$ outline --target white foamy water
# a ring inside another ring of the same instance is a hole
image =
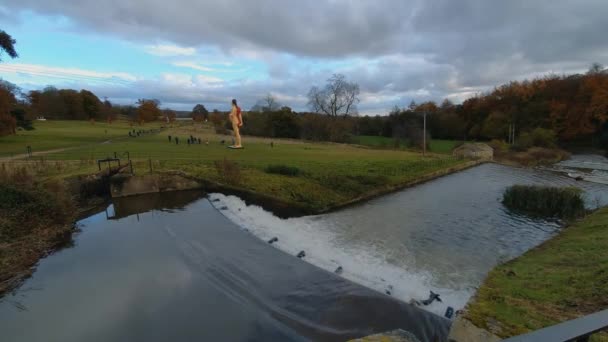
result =
[[[585,181],[603,184],[608,184],[608,158],[598,155],[574,155],[569,159],[561,162],[547,168],[547,169],[558,172],[564,173],[570,177],[581,179]]]
[[[343,270],[341,276],[354,282],[405,301],[427,299],[430,290],[441,295],[442,303],[436,302],[423,308],[443,316],[448,305],[457,310],[463,308],[487,274],[494,266],[518,256],[556,234],[560,228],[560,222],[521,216],[510,212],[501,204],[502,194],[507,187],[516,184],[537,184],[557,186],[576,186],[584,191],[587,207],[592,208],[608,204],[608,185],[575,180],[561,173],[537,169],[521,169],[492,164],[485,164],[395,193],[377,198],[366,203],[323,215],[286,219],[281,219],[257,206],[249,206],[237,197],[215,194],[209,195],[213,205],[229,219],[258,238],[267,241],[275,237],[280,240],[272,246],[294,256],[303,251],[307,254],[303,260],[333,273],[340,266]]]
[[[267,241],[275,237],[279,240],[271,245],[294,257],[301,251],[307,253],[303,260],[327,271],[334,272],[340,266],[343,270],[340,276],[357,283],[383,293],[389,291],[391,296],[406,302],[415,299],[419,300],[428,298],[430,290],[440,294],[443,302],[435,302],[428,306],[421,306],[425,309],[440,315],[444,314],[449,305],[456,310],[463,308],[473,293],[473,288],[453,288],[437,286],[431,273],[408,267],[407,260],[400,260],[399,264],[389,258],[390,253],[372,242],[364,248],[358,245],[345,242],[320,216],[283,219],[277,217],[258,206],[248,205],[238,197],[214,193],[209,195],[212,204],[233,222],[262,240]]]

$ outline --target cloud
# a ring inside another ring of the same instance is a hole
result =
[[[179,61],[181,62],[176,62],[172,63],[174,66],[183,67],[194,69],[196,70],[209,72],[212,71],[216,71],[216,69],[204,66],[199,64],[195,62],[185,61]]]
[[[72,2],[57,0],[2,0],[6,11],[30,10],[40,14],[65,17],[72,21],[76,30],[86,30],[145,44],[147,52],[164,57],[180,57],[170,59],[173,66],[190,69],[204,74],[200,76],[166,76],[136,82],[138,88],[125,93],[139,96],[143,90],[167,98],[168,103],[183,103],[185,107],[202,97],[221,105],[233,97],[243,97],[243,103],[255,103],[256,97],[272,92],[296,109],[305,109],[305,95],[312,84],[321,85],[333,72],[340,72],[360,84],[362,94],[361,111],[387,111],[395,104],[402,106],[412,100],[441,99],[447,97],[457,101],[505,82],[533,77],[548,73],[572,73],[585,71],[592,62],[608,63],[607,19],[608,3],[604,0],[537,0],[488,1],[484,0],[388,0],[366,1],[334,0],[303,1],[295,0],[224,0],[220,2],[208,0],[174,0],[169,7],[162,1],[106,0],[103,11],[98,11],[99,1],[83,0]],[[236,75],[240,80],[214,79],[205,74],[232,70],[234,61],[245,66],[260,65],[264,76]],[[214,59],[227,64],[225,69],[201,54],[209,49],[217,52]]]
[[[181,47],[176,45],[166,44],[158,44],[154,45],[148,45],[144,48],[147,53],[158,56],[191,56],[196,54],[196,49],[192,47]]]
[[[73,68],[66,68],[41,65],[16,63],[7,63],[5,64],[0,64],[0,73],[7,74],[19,74],[33,76],[38,76],[42,78],[55,78],[59,80],[75,81],[80,82],[102,82],[123,83],[136,81],[137,79],[134,75],[124,72],[103,72]]]

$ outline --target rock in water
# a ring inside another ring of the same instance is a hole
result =
[[[430,305],[433,301],[438,300],[436,301],[442,302],[441,298],[440,300],[440,295],[435,293],[432,291],[430,291],[430,294],[428,299],[421,301],[423,305],[424,304],[426,306]]]
[[[297,255],[298,258],[302,258],[306,256],[305,252],[304,251],[300,251]]]
[[[267,242],[270,244],[271,244],[278,241],[278,238],[276,237],[274,237]]]
[[[447,318],[450,319],[452,318],[454,313],[454,309],[452,307],[448,307],[446,310],[445,314],[443,315]]]

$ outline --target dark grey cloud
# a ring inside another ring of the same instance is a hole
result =
[[[214,44],[227,48],[249,43],[259,47],[301,55],[336,57],[355,53],[367,55],[395,50],[394,42],[404,26],[403,16],[412,10],[412,6],[401,0],[385,0],[380,7],[375,1],[356,2],[345,0],[319,1],[277,0],[242,1],[236,0],[206,1],[194,0],[162,1],[108,0],[101,2],[94,0],[64,1],[60,0],[5,0],[6,5],[15,8],[24,8],[47,14],[63,15],[90,29],[113,33],[129,39],[164,39],[185,45]]]
[[[90,0],[71,1],[51,0],[3,0],[4,7],[11,11],[26,9],[45,14],[66,16],[74,21],[77,29],[111,34],[124,39],[147,43],[168,41],[185,46],[215,46],[232,55],[245,51],[255,51],[272,56],[263,58],[268,67],[268,80],[249,82],[209,90],[210,101],[228,98],[234,93],[243,93],[246,101],[255,102],[254,97],[272,92],[294,101],[296,106],[305,106],[302,97],[311,85],[321,83],[334,72],[341,72],[359,83],[367,101],[361,104],[361,109],[388,108],[397,103],[406,104],[411,99],[440,99],[447,96],[459,99],[468,94],[510,81],[537,76],[547,72],[561,73],[582,72],[593,62],[608,64],[608,41],[604,38],[608,29],[608,3],[604,0],[509,0],[459,0],[410,1],[398,0],[358,1],[340,0],[313,1],[291,0],[231,0],[215,1],[187,0],[163,1],[107,0],[102,2]],[[193,101],[189,95],[150,84],[141,88],[167,96],[168,102],[176,103]],[[330,65],[343,60],[354,61],[350,65],[318,70],[292,62],[298,58],[326,62]]]

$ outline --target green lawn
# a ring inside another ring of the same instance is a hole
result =
[[[27,145],[32,147],[33,152],[99,143],[110,139],[114,139],[120,137],[125,137],[130,129],[141,129],[137,126],[132,127],[124,121],[111,124],[100,122],[93,124],[81,121],[50,121],[35,121],[34,124],[35,129],[31,131],[20,131],[15,135],[6,136],[0,138],[0,157],[4,157],[14,155],[26,153]],[[159,124],[145,128],[158,128]]]
[[[392,149],[396,147],[398,148],[407,149],[404,141],[396,142],[394,138],[385,137],[381,136],[358,136],[354,138],[354,143],[360,145],[376,148]],[[454,140],[448,140],[432,139],[430,143],[430,151],[436,153],[446,154],[450,154],[455,146],[459,142]]]
[[[231,150],[225,147],[232,142],[230,136],[216,135],[210,127],[191,123],[164,131],[159,134],[131,138],[126,135],[130,127],[123,123],[110,126],[103,124],[91,125],[85,122],[46,122],[36,124],[36,130],[16,137],[5,137],[0,140],[5,151],[19,151],[24,140],[30,141],[33,146],[44,146],[48,149],[66,147],[70,148],[40,156],[49,163],[69,163],[70,167],[56,166],[71,175],[78,173],[77,167],[82,166],[82,173],[90,173],[96,160],[117,155],[124,159],[127,151],[133,161],[136,174],[150,171],[148,162],[152,161],[154,171],[159,172],[178,170],[200,178],[229,185],[233,187],[269,196],[287,204],[303,208],[311,212],[318,212],[379,191],[388,190],[430,173],[462,164],[467,162],[444,155],[432,153],[425,157],[417,152],[401,150],[363,148],[353,145],[325,143],[306,143],[301,141],[273,139],[273,147],[270,139],[244,137],[245,150]],[[214,162],[227,160],[237,164],[241,178],[236,180],[226,179],[216,167]],[[297,168],[301,171],[296,177],[265,173],[265,169],[271,165],[283,165]],[[204,144],[188,145],[186,141],[189,135],[209,141],[209,145]],[[168,135],[181,138],[179,146],[169,140]],[[156,128],[151,125],[142,129]]]
[[[435,153],[451,154],[454,148],[459,141],[454,140],[450,140],[432,139],[430,143],[430,150]]]
[[[597,211],[571,226],[567,227],[556,237],[516,259],[494,269],[487,278],[468,307],[467,317],[478,326],[495,330],[501,338],[516,335],[608,308],[608,207]],[[608,341],[608,333],[592,336],[592,341]]]

